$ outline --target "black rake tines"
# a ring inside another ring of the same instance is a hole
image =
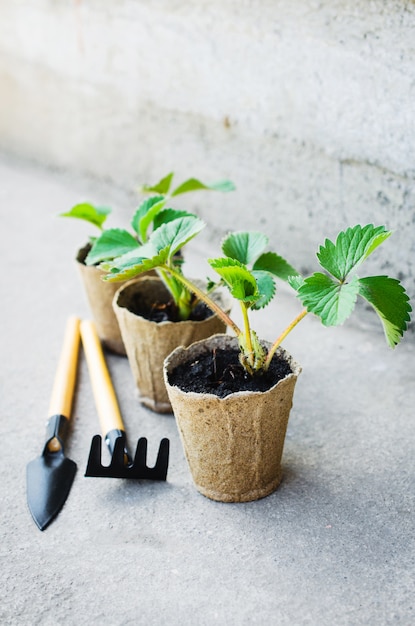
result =
[[[156,462],[154,467],[147,467],[147,440],[144,436],[138,440],[135,456],[133,462],[126,453],[125,442],[125,436],[121,435],[116,438],[114,445],[110,464],[107,466],[102,466],[102,439],[100,435],[95,435],[92,440],[85,476],[96,477],[106,477],[166,481],[169,458],[169,441],[166,437],[161,440]]]

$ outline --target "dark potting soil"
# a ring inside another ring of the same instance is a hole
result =
[[[128,310],[133,313],[151,321],[158,323],[166,321],[179,322],[178,309],[173,300],[165,302],[149,304],[143,301],[139,294],[137,297],[132,296],[128,303]],[[213,312],[203,303],[198,303],[193,310],[191,315],[189,318],[190,321],[202,321],[212,316]]]
[[[216,395],[222,398],[239,391],[266,391],[293,371],[288,362],[280,356],[275,355],[267,372],[251,376],[244,370],[239,361],[237,349],[233,350],[216,349],[200,355],[192,362],[177,366],[169,375],[169,382],[186,392],[209,393]]]

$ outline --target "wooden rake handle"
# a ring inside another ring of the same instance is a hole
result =
[[[89,320],[83,320],[80,326],[82,341],[88,366],[93,393],[102,431],[104,438],[111,430],[118,430],[125,431],[115,392],[110,377],[99,338],[93,322]]]
[[[80,342],[80,321],[77,317],[71,316],[67,321],[62,349],[55,376],[54,384],[49,406],[49,416],[62,415],[69,420],[71,416],[72,405],[76,381],[78,358]]]

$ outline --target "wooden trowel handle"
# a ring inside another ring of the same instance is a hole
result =
[[[71,416],[72,404],[76,382],[77,366],[80,341],[80,320],[76,317],[72,315],[67,321],[62,349],[58,365],[55,376],[54,384],[49,406],[49,416],[59,415],[63,415],[69,420]]]
[[[116,429],[125,431],[117,400],[106,363],[100,341],[93,322],[89,320],[83,320],[81,323],[81,333],[82,341],[88,365],[89,373],[97,410],[100,421],[101,429],[104,436],[111,431]]]

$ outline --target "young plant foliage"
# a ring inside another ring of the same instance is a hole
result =
[[[107,260],[113,258],[123,255],[130,251],[138,248],[139,244],[136,238],[127,231],[122,229],[115,228],[105,230],[101,235],[94,243],[86,258],[86,265],[95,265]]]
[[[166,197],[159,195],[145,199],[134,213],[131,224],[141,243],[145,243],[148,238],[148,231],[150,226],[154,221],[158,214],[164,207],[166,202]]]
[[[308,311],[313,313],[320,317],[323,325],[330,326],[342,324],[352,312],[354,308],[359,290],[358,278],[354,277],[350,283],[343,283],[337,282],[325,274],[318,272],[304,280],[298,291],[299,298]]]
[[[272,300],[276,291],[275,278],[279,278],[285,281],[291,276],[297,276],[298,272],[280,256],[273,252],[264,252],[268,244],[268,239],[263,233],[252,231],[230,233],[222,242],[222,250],[227,257],[220,259],[209,259],[209,263],[214,270],[219,273],[236,299],[245,300],[234,294],[235,286],[239,283],[254,284],[255,288],[245,301],[250,303],[250,308],[257,309],[263,308]],[[232,273],[223,269],[228,264],[232,265],[231,261],[234,261]]]
[[[321,266],[324,269],[341,282],[345,282],[349,274],[353,271],[382,243],[391,235],[391,232],[386,230],[384,226],[375,227],[371,224],[362,227],[358,225],[338,234],[335,244],[326,238],[325,246],[321,246],[317,256]]]
[[[167,175],[154,185],[143,185],[140,190],[145,193],[154,193],[166,196],[174,197],[189,192],[201,190],[208,190],[226,192],[233,191],[235,188],[234,184],[228,180],[218,181],[211,184],[206,184],[195,178],[190,178],[188,179],[172,190],[171,189],[174,176],[173,172]]]
[[[356,271],[359,267],[392,233],[383,226],[375,227],[371,224],[362,227],[358,225],[339,234],[335,243],[327,239],[317,254],[320,264],[331,276],[320,273],[316,273],[302,282],[298,289],[298,296],[307,310],[319,316],[323,324],[327,326],[342,324],[350,315],[354,309],[356,301],[359,295],[369,302],[379,316],[383,326],[387,342],[392,347],[396,346],[407,327],[410,318],[409,314],[411,310],[409,299],[399,281],[383,276],[364,278],[358,278]]]
[[[106,266],[110,272],[106,280],[120,280],[134,276],[150,268],[159,270],[166,281],[170,280],[178,293],[180,285],[208,306],[232,328],[238,338],[241,353],[240,361],[250,375],[258,374],[267,369],[277,348],[285,338],[308,313],[316,314],[325,326],[341,325],[351,314],[359,296],[368,302],[379,316],[383,326],[388,345],[394,347],[399,343],[410,319],[411,308],[407,294],[398,280],[387,276],[358,277],[356,271],[361,265],[391,234],[384,226],[358,225],[340,233],[334,243],[327,239],[316,254],[322,270],[304,278],[285,259],[273,252],[265,251],[269,239],[260,232],[239,232],[228,235],[221,244],[224,256],[207,260],[219,277],[218,283],[210,281],[209,289],[222,285],[226,286],[240,305],[243,319],[243,329],[239,328],[231,318],[204,292],[183,276],[181,268],[174,263],[174,254],[201,230],[203,223],[194,216],[183,215],[163,224],[154,231],[145,245],[122,256]],[[304,308],[278,337],[267,353],[250,324],[249,311],[267,306],[276,293],[276,278],[288,282],[295,291]]]
[[[409,303],[409,299],[403,287],[398,280],[387,276],[375,276],[359,279],[359,295],[362,297],[372,306],[382,322],[387,342],[389,346],[393,348],[399,343],[410,320],[410,315],[411,307]]]
[[[95,206],[90,203],[80,203],[71,208],[69,211],[61,213],[59,217],[69,217],[84,220],[102,230],[103,225],[108,216],[111,212],[111,209],[107,207]]]
[[[186,243],[195,237],[205,226],[204,222],[194,215],[187,214],[175,219],[171,219],[154,230],[146,243],[135,250],[130,251],[111,262],[103,263],[102,268],[108,272],[104,279],[110,282],[116,282],[134,277],[153,269],[159,270],[160,275],[170,292],[179,311],[179,319],[188,319],[191,312],[194,299],[193,293],[177,276],[182,276],[181,264],[175,257]]]
[[[231,181],[221,181],[208,185],[194,178],[189,179],[171,191],[174,174],[170,173],[154,185],[146,185],[141,188],[143,192],[151,194],[149,198],[144,199],[134,213],[131,221],[132,233],[127,230],[118,228],[103,230],[103,224],[111,209],[104,207],[97,207],[89,203],[79,203],[69,211],[60,215],[82,219],[100,228],[102,234],[98,237],[91,239],[92,247],[85,259],[86,265],[94,265],[120,257],[130,252],[135,253],[137,248],[147,242],[152,232],[171,221],[184,217],[190,217],[194,214],[184,211],[165,207],[169,198],[192,191],[205,190],[228,192],[235,188]]]

